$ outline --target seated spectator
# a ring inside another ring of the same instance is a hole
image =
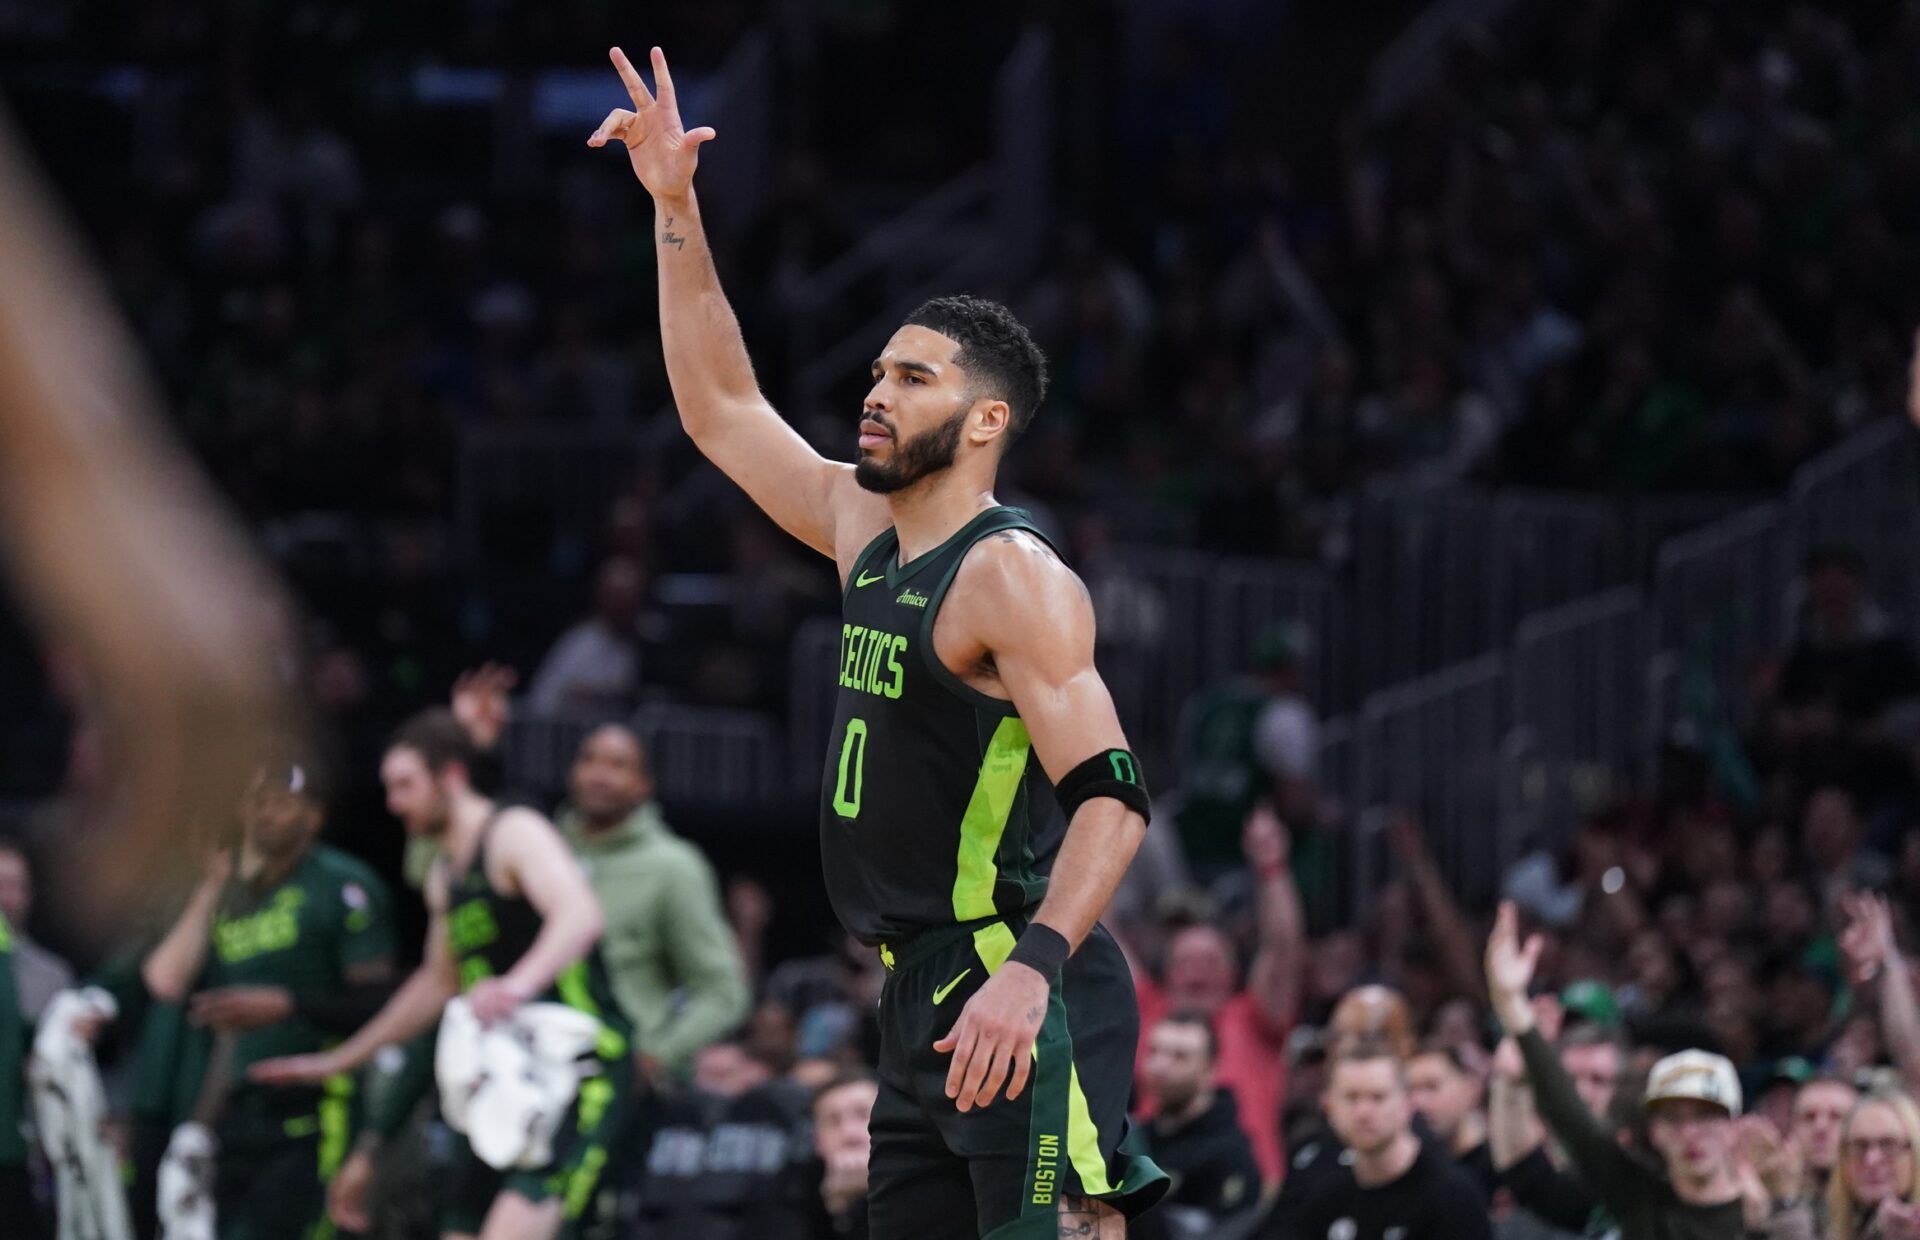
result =
[[[1840,1159],[1842,1130],[1859,1100],[1859,1092],[1851,1083],[1836,1076],[1814,1076],[1801,1084],[1794,1098],[1789,1136],[1804,1158],[1808,1190],[1813,1199],[1817,1223],[1822,1236],[1827,1232],[1827,1193]]]
[[[1158,1111],[1145,1129],[1152,1157],[1174,1180],[1164,1208],[1183,1217],[1176,1227],[1182,1235],[1207,1236],[1226,1218],[1253,1207],[1259,1200],[1261,1176],[1245,1133],[1239,1127],[1234,1096],[1213,1083],[1217,1046],[1210,1022],[1200,1013],[1178,1011],[1160,1020],[1148,1033],[1145,1073],[1158,1101]]]
[[[822,1086],[812,1097],[813,1148],[825,1167],[819,1193],[834,1236],[854,1240],[864,1240],[867,1234],[866,1198],[868,1189],[869,1125],[878,1088],[873,1075],[861,1068],[842,1072]]]
[[[28,932],[34,894],[33,874],[25,852],[13,843],[0,841],[0,923],[11,930],[12,944],[11,962],[20,1013],[29,1025],[37,1024],[52,996],[74,985],[74,974],[68,963],[33,940]]]
[[[1481,1193],[1483,1203],[1492,1199],[1495,1178],[1487,1136],[1486,1116],[1482,1108],[1485,1082],[1480,1066],[1469,1062],[1461,1044],[1429,1039],[1406,1064],[1406,1074],[1411,1102],[1415,1112],[1424,1118],[1432,1135],[1448,1150]],[[1485,1055],[1474,1047],[1483,1064]]]
[[[1916,1152],[1920,1150],[1920,1110],[1904,1091],[1867,1094],[1851,1111],[1840,1133],[1840,1158],[1828,1188],[1829,1235],[1835,1240],[1899,1240],[1920,1234],[1920,1177],[1916,1177]]]
[[[1334,1172],[1317,1178],[1312,1190],[1279,1200],[1257,1234],[1269,1240],[1315,1240],[1333,1236],[1359,1240],[1490,1240],[1492,1233],[1483,1195],[1440,1146],[1422,1141],[1416,1133],[1403,1060],[1385,1042],[1363,1036],[1336,1050],[1325,1103],[1334,1130],[1349,1152]]]
[[[804,1135],[810,1100],[803,1088],[775,1075],[771,1066],[754,1057],[743,1042],[729,1039],[706,1047],[696,1053],[693,1088],[661,1095],[641,1189],[638,1240],[808,1240],[818,1208],[820,1184],[810,1168],[812,1150]]]
[[[1258,884],[1258,945],[1243,988],[1238,988],[1234,947],[1225,934],[1210,923],[1187,927],[1172,938],[1162,981],[1135,974],[1142,1028],[1152,1029],[1171,1011],[1193,1011],[1211,1022],[1219,1050],[1215,1082],[1235,1095],[1241,1127],[1250,1140],[1265,1180],[1278,1181],[1283,1163],[1277,1124],[1285,1089],[1285,1047],[1297,1015],[1304,935],[1299,896],[1288,863],[1288,836],[1272,811],[1262,808],[1247,819],[1243,844]],[[1154,1116],[1157,1100],[1143,1071],[1148,1047],[1143,1040],[1136,1075],[1142,1078],[1138,1117],[1144,1120]]]
[[[639,624],[645,600],[646,576],[638,561],[618,556],[603,563],[595,579],[593,612],[560,635],[541,663],[529,687],[529,705],[536,714],[571,712],[610,715],[631,708],[639,685]]]

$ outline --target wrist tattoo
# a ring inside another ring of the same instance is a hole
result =
[[[662,243],[674,246],[684,251],[686,237],[674,235],[672,228],[674,221],[674,217],[669,217],[665,223],[661,239]]]

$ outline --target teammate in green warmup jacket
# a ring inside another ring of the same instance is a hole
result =
[[[363,1022],[384,1001],[393,981],[395,948],[390,899],[384,884],[366,865],[315,841],[323,820],[322,803],[308,768],[286,764],[258,775],[242,806],[243,843],[236,872],[224,856],[215,861],[174,926],[142,966],[147,988],[161,1003],[186,1001],[189,1024],[233,1037],[233,1050],[222,1078],[210,1087],[225,1094],[215,1130],[220,1142],[215,1203],[222,1240],[324,1240],[335,1231],[325,1215],[325,1186],[346,1155],[351,1133],[352,1078],[343,1074],[310,1087],[272,1088],[248,1081],[247,1069],[266,1058],[320,1051]]]

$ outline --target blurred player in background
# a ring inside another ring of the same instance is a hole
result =
[[[364,1023],[389,995],[396,969],[391,903],[385,884],[363,863],[316,841],[325,817],[323,801],[310,767],[284,762],[260,771],[242,804],[243,841],[236,865],[220,852],[174,927],[143,963],[143,977],[151,994],[162,1003],[187,1002],[191,1022],[233,1039],[224,1081],[214,1083],[226,1096],[218,1126],[217,1218],[223,1240],[265,1240],[286,1235],[322,1239],[333,1234],[325,1212],[325,1188],[348,1152],[353,1077],[340,1074],[313,1085],[267,1089],[246,1079],[250,1066],[267,1058],[315,1052]]]
[[[181,867],[204,850],[179,847],[185,835],[225,822],[259,760],[265,738],[286,736],[294,715],[281,673],[287,628],[279,592],[191,464],[161,429],[136,352],[106,297],[35,187],[5,122],[0,118],[0,536],[17,596],[40,633],[77,653],[90,696],[82,707],[104,735],[111,778],[99,803],[87,806],[88,839],[58,841],[73,864],[48,876],[56,898],[81,912],[87,930],[103,943],[138,903],[131,895],[169,877],[191,881]]]
[[[463,993],[483,1024],[508,1019],[525,1003],[560,1003],[596,1018],[604,1030],[596,1046],[598,1073],[584,1081],[553,1138],[551,1160],[544,1166],[505,1173],[484,1164],[467,1144],[456,1152],[442,1220],[443,1235],[491,1240],[549,1240],[581,1216],[607,1159],[606,1138],[618,1129],[632,1085],[631,1028],[615,1001],[597,945],[604,924],[600,905],[561,836],[543,816],[525,808],[502,808],[475,792],[468,776],[474,760],[470,738],[451,712],[440,708],[419,714],[398,731],[380,766],[389,808],[412,835],[434,838],[441,848],[425,883],[430,917],[425,961],[371,1020],[335,1049],[255,1064],[254,1079],[283,1085],[316,1084],[359,1068],[384,1046],[401,1044],[435,1026],[450,999]],[[376,1147],[364,1137],[335,1186],[331,1212],[337,1221],[356,1230],[366,1226],[364,1195]]]

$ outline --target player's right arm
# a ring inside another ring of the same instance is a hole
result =
[[[860,500],[848,465],[825,460],[777,413],[761,393],[735,316],[720,284],[691,183],[700,145],[716,136],[710,127],[684,130],[663,52],[651,50],[657,97],[648,89],[623,52],[616,48],[610,54],[634,106],[613,111],[587,142],[596,148],[617,140],[626,146],[635,174],[654,199],[662,342],[667,371],[683,425],[701,451],[789,533],[829,557],[835,556],[837,509]]]
[[[407,1041],[436,1026],[448,1001],[459,993],[458,976],[450,940],[444,861],[436,863],[425,884],[430,917],[424,958],[419,966],[372,1018],[345,1042],[327,1052],[268,1060],[254,1065],[249,1074],[253,1080],[268,1084],[293,1085],[319,1083],[329,1077],[358,1069],[383,1047]]]
[[[149,993],[162,1002],[175,1003],[184,1001],[202,972],[219,901],[231,869],[231,856],[223,850],[209,856],[202,879],[168,933],[141,964],[141,976]]]

